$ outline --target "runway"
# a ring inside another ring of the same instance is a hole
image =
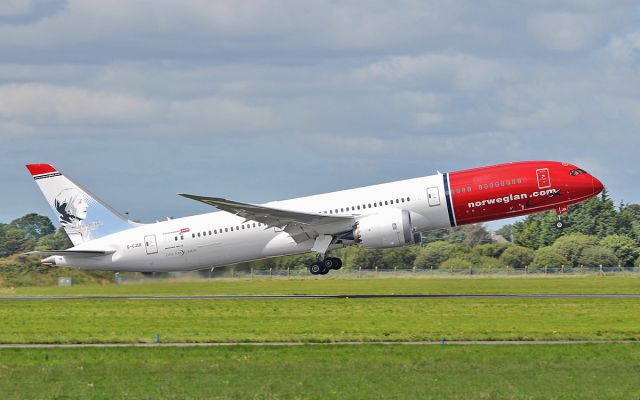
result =
[[[423,299],[453,299],[457,298],[478,299],[509,299],[526,298],[543,299],[547,298],[554,299],[617,299],[640,298],[640,294],[405,294],[342,294],[328,295],[298,294],[288,295],[186,295],[182,296],[176,295],[109,295],[45,296],[0,296],[0,301],[34,301],[67,300],[293,300],[316,299]]]
[[[490,346],[509,345],[570,345],[593,344],[640,344],[640,341],[628,340],[538,340],[526,341],[518,340],[510,341],[506,340],[488,341],[458,340],[460,341],[363,341],[313,342],[215,342],[187,343],[183,342],[161,343],[76,343],[58,344],[54,343],[34,344],[0,344],[0,349],[36,349],[59,348],[108,348],[147,347],[151,348],[164,347],[219,347],[242,346],[337,346],[360,345],[406,345],[413,346],[424,345],[433,346],[438,345],[442,346],[449,345],[486,345]]]

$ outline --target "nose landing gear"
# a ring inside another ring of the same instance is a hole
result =
[[[568,212],[569,211],[568,206],[561,206],[556,208],[557,219],[555,223],[555,228],[560,229],[564,228],[564,223],[561,218],[561,215]]]

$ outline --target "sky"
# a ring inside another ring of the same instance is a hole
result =
[[[554,0],[343,1],[145,0],[121,2],[102,0],[3,0],[0,9],[0,223],[33,212],[52,214],[23,164],[50,163],[118,210],[145,222],[212,211],[208,206],[176,196],[180,191],[257,203],[512,161],[544,159],[573,162],[602,180],[616,202],[640,202],[638,156],[640,137],[640,1]]]

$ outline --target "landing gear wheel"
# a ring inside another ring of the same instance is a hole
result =
[[[331,269],[323,268],[321,272],[319,273],[322,275],[326,275],[330,270]]]
[[[309,267],[309,272],[313,275],[317,275],[322,274],[325,269],[319,262],[313,262]]]
[[[323,262],[324,267],[329,269],[338,270],[342,267],[342,263],[341,259],[334,257],[327,257]]]
[[[564,223],[560,220],[558,220],[555,225],[557,227],[555,228],[562,229],[564,227]]]

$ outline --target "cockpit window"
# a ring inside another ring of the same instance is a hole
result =
[[[570,175],[572,176],[576,176],[582,174],[586,174],[588,173],[584,170],[579,168],[577,169],[570,170]]]

